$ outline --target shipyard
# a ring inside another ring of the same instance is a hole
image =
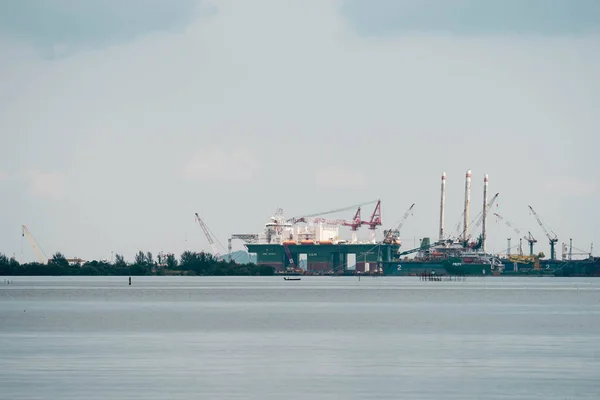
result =
[[[600,258],[592,256],[592,247],[588,253],[578,250],[574,253],[572,239],[560,245],[561,255],[557,255],[558,237],[542,220],[533,207],[527,206],[550,244],[550,253],[547,257],[543,252],[535,252],[535,244],[538,240],[529,231],[527,236],[497,212],[494,217],[518,234],[516,246],[511,246],[511,238],[507,239],[506,251],[502,254],[493,254],[487,250],[486,241],[491,207],[497,200],[499,192],[488,199],[489,175],[484,175],[481,211],[471,220],[471,188],[472,172],[468,169],[465,175],[464,208],[461,216],[462,222],[460,235],[448,235],[445,228],[446,174],[441,174],[438,238],[422,237],[418,246],[405,246],[400,239],[400,230],[413,210],[414,203],[407,209],[399,223],[383,231],[383,238],[376,241],[376,230],[384,225],[382,218],[382,200],[376,200],[330,211],[290,217],[285,216],[282,208],[278,208],[265,224],[262,233],[235,233],[229,237],[227,250],[231,259],[232,241],[241,240],[249,255],[255,255],[257,264],[272,267],[277,274],[296,275],[333,275],[414,276],[423,274],[493,276],[535,275],[542,276],[600,276]],[[362,228],[369,229],[369,240],[358,241],[357,231]],[[327,215],[352,212],[353,217],[346,219],[328,219]],[[211,235],[197,213],[196,218],[203,228],[208,239],[212,243]],[[350,238],[342,237],[340,231],[342,227],[350,228]]]

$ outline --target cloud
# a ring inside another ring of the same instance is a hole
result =
[[[188,26],[199,13],[214,13],[216,9],[207,3],[196,0],[179,0],[175,1],[165,0],[87,0],[83,1],[65,0],[21,0],[13,2],[0,2],[0,34],[11,36],[35,45],[49,57],[57,53],[68,54],[84,48],[101,48],[108,45],[122,43],[151,32],[180,30]]]
[[[123,251],[130,260],[138,249],[181,252],[198,244],[184,235],[198,230],[189,216],[201,208],[220,217],[218,224],[207,221],[220,239],[233,233],[260,230],[266,219],[278,205],[292,215],[355,204],[366,198],[384,198],[386,225],[400,219],[410,203],[418,204],[402,234],[419,237],[435,235],[439,221],[439,173],[447,171],[447,227],[460,220],[464,199],[464,171],[473,169],[473,208],[481,203],[482,173],[490,174],[490,194],[501,192],[499,213],[517,225],[537,227],[526,211],[529,203],[559,232],[573,232],[579,242],[600,241],[589,220],[600,219],[597,194],[570,201],[567,190],[550,196],[543,186],[545,178],[579,175],[600,182],[595,152],[599,145],[597,110],[600,106],[600,37],[541,37],[520,36],[476,37],[405,35],[365,40],[352,31],[339,11],[339,0],[287,1],[276,0],[218,1],[219,13],[208,22],[201,19],[177,35],[157,32],[99,51],[84,51],[55,63],[32,58],[30,44],[0,37],[3,58],[0,64],[0,133],[2,146],[13,151],[3,154],[0,169],[9,172],[12,196],[3,197],[6,211],[0,226],[0,243],[6,243],[13,233],[1,227],[20,224],[19,216],[42,212],[48,229],[60,229],[46,236],[47,246],[88,257],[104,257],[107,250]],[[12,185],[13,173],[31,166],[43,166],[43,170],[64,172],[68,189],[76,189],[77,194],[52,203],[37,197],[22,201],[19,184]],[[504,249],[507,231],[504,226],[490,232],[490,248]],[[227,148],[250,151],[250,162],[242,162],[245,156]],[[89,230],[84,241],[74,226]],[[375,8],[383,3],[363,2]],[[106,208],[107,201],[120,200]],[[132,240],[131,229],[139,233]]]
[[[526,34],[559,35],[582,34],[600,31],[600,3],[596,0],[582,0],[578,1],[568,0],[512,0],[492,1],[470,0],[376,0],[372,1],[352,0],[345,0],[342,7],[342,12],[352,23],[358,32],[363,35],[383,35],[391,33],[416,33],[423,32],[446,33],[463,35],[478,34]]]
[[[53,198],[55,199],[60,198],[64,195],[65,187],[64,177],[60,173],[53,172],[31,171],[26,175],[29,181],[31,193],[38,197],[49,198]]]
[[[218,148],[207,148],[197,153],[186,165],[183,171],[183,175],[186,179],[198,181],[248,181],[253,179],[260,166],[259,162],[252,153],[244,149],[235,149],[231,150]]]
[[[7,180],[8,178],[8,174],[6,172],[2,171],[0,171],[0,182],[3,181]]]
[[[324,187],[337,187],[354,188],[364,186],[366,183],[366,177],[363,172],[345,168],[337,167],[328,167],[318,171],[316,179],[316,185]]]

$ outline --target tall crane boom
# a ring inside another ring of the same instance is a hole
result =
[[[486,205],[486,214],[490,209],[496,201],[500,193],[496,193],[493,197]],[[483,220],[483,209],[476,217],[477,219],[473,222],[471,222],[471,225],[475,224],[478,228],[481,224]],[[459,238],[465,235],[466,231],[464,228],[463,231],[460,233]],[[470,239],[471,235],[470,235],[466,238],[467,242]],[[464,211],[463,214],[464,216]]]
[[[489,212],[490,209],[496,201],[499,195],[499,193],[496,193],[491,200],[487,203],[486,208],[486,213]],[[475,226],[479,227],[482,224],[483,220],[483,212],[480,212],[477,217],[477,219],[475,223]]]
[[[500,214],[496,213],[493,214],[500,220],[504,220],[504,223],[510,228],[518,235],[522,234],[521,233],[521,230],[512,224],[509,220],[505,220]],[[518,252],[522,255],[522,248],[521,239],[519,242],[518,248]],[[530,243],[530,251],[532,252],[533,250],[531,242]],[[509,251],[507,249],[507,255]],[[509,239],[508,238],[510,244],[510,237]],[[507,247],[510,249],[510,246]]]
[[[400,223],[398,224],[396,229],[399,230],[400,230],[406,221],[409,215],[411,215],[413,207],[414,207],[415,203],[413,203],[410,207],[405,213]]]
[[[396,243],[400,244],[399,238],[400,234],[400,230],[406,221],[409,216],[412,215],[412,211],[415,204],[414,202],[407,210],[400,221],[391,229],[384,231],[384,243]]]
[[[552,231],[548,231],[548,230],[544,224],[541,219],[532,207],[530,205],[528,206],[540,226],[544,231],[549,241],[549,242],[551,249],[551,259],[555,261],[555,245],[558,241],[557,235]]]
[[[26,236],[36,256],[36,257],[41,264],[46,264],[48,260],[48,258],[45,253],[39,246],[28,229],[25,225],[22,225],[22,237]]]
[[[285,221],[288,222],[294,223],[300,220],[313,217],[326,215],[359,208],[366,205],[372,204],[378,202],[378,200],[371,200],[373,201],[366,202],[359,204],[351,206],[328,211],[299,216],[291,218]]]
[[[465,233],[464,226],[462,232],[460,227],[464,224],[462,221],[464,217],[465,212],[464,209],[460,216],[460,221],[455,225],[454,229],[456,232],[459,239]],[[471,225],[474,223],[478,228],[481,224],[483,219],[483,210],[477,214],[475,222],[472,222]],[[500,193],[496,193],[491,200],[487,203],[486,208],[486,214],[492,206],[496,201]]]
[[[505,224],[509,227],[513,229],[516,233],[520,235],[520,229],[516,228],[510,221],[506,220],[505,219]],[[504,217],[497,213],[494,213],[495,216],[500,220],[504,220]]]
[[[213,239],[210,233],[208,228],[203,221],[199,216],[198,213],[195,213],[196,220],[202,229],[212,250],[214,255],[217,259],[221,259],[221,256]]]
[[[557,240],[557,235],[552,231],[549,232],[548,230],[538,215],[535,211],[531,206],[528,206],[540,226],[544,231],[549,240]]]

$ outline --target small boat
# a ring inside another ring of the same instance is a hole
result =
[[[299,277],[284,277],[284,280],[292,280],[296,281],[296,280],[298,281],[302,279]]]

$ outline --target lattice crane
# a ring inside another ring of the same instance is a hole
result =
[[[352,241],[354,244],[357,240],[357,230],[362,226],[361,213],[361,207],[358,207],[358,208],[352,220],[350,221],[344,221],[343,220],[342,225],[350,227],[350,228],[352,232]]]
[[[400,221],[396,225],[394,228],[384,231],[384,243],[395,243],[395,242],[399,243],[400,230],[406,221],[409,216],[412,215],[412,211],[415,204],[414,202],[408,209],[405,213]]]
[[[469,224],[472,226],[473,224],[477,227],[478,227],[482,224],[483,220],[483,211],[480,211],[477,215],[475,220]],[[496,201],[500,193],[496,193],[492,198],[486,205],[486,215]],[[463,230],[458,237],[460,238],[460,237],[464,236],[467,227],[463,227]],[[467,245],[471,237],[470,233],[469,235],[466,239],[465,245]],[[485,239],[482,234],[481,240]],[[464,211],[463,214],[464,216]]]
[[[196,220],[202,229],[213,252],[213,254],[217,259],[221,259],[221,256],[215,243],[210,232],[210,231],[206,225],[197,213],[195,213]]]
[[[528,236],[524,236],[524,239],[528,242],[530,251],[530,255],[533,255],[533,248],[535,243],[537,243],[537,241],[529,231],[528,232]]]
[[[363,225],[364,224],[368,225],[368,229],[372,231],[371,236],[371,241],[375,243],[375,230],[377,226],[382,226],[381,202],[382,201],[378,200],[374,210],[369,221],[361,221]]]
[[[48,258],[45,253],[37,243],[33,237],[31,233],[25,225],[22,225],[22,237],[26,236],[36,256],[36,257],[41,264],[46,264],[48,260]]]
[[[303,222],[308,222],[308,219],[312,217],[316,217],[325,215],[332,214],[353,209],[360,209],[360,207],[371,204],[379,202],[379,200],[373,200],[371,201],[355,205],[337,209],[316,213],[294,217],[286,220],[286,222],[294,223]]]
[[[520,229],[514,226],[509,220],[505,220],[500,214],[496,213],[493,214],[500,220],[504,220],[504,223],[510,228],[518,235],[522,234],[521,233]],[[518,250],[519,254],[522,255],[522,250],[521,239],[519,243]],[[532,250],[531,244],[530,246],[530,250]],[[510,237],[508,240],[509,240],[510,243]]]
[[[549,241],[551,252],[551,260],[555,260],[555,245],[558,241],[557,235],[551,230],[549,232],[548,230],[538,215],[531,206],[528,206],[540,226],[544,231]]]

